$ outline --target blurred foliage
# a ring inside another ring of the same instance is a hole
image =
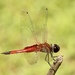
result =
[[[75,61],[75,28],[75,0],[0,0],[0,52],[2,52],[17,49],[22,49],[23,47],[22,48],[21,32],[20,28],[23,23],[21,20],[22,20],[21,13],[24,10],[28,11],[32,20],[34,21],[36,17],[38,17],[40,21],[41,16],[40,14],[39,16],[39,11],[41,15],[41,13],[40,11],[43,7],[47,7],[48,9],[48,19],[47,23],[48,33],[48,43],[55,43],[59,44],[61,48],[60,52],[55,55],[62,55],[64,56],[64,60],[61,66],[56,75],[75,75],[75,67],[74,69]],[[49,67],[49,66],[44,60],[45,54],[41,53],[40,59],[39,60],[37,64],[31,65],[28,64],[24,56],[24,54],[18,54],[6,56],[4,55],[0,55],[0,75],[46,75],[48,71]],[[29,39],[29,37],[27,37],[27,35],[32,36],[26,32],[25,31],[26,39]],[[38,30],[41,32],[42,30],[39,28]],[[28,41],[24,41],[26,45],[27,42]],[[27,21],[28,20],[24,21],[27,22]],[[37,21],[38,23],[38,20]]]

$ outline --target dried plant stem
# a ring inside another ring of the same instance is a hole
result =
[[[58,56],[54,62],[53,62],[52,66],[49,70],[47,74],[48,75],[55,75],[56,72],[61,64],[63,60],[63,56]]]

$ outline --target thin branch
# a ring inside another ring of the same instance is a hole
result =
[[[56,72],[61,64],[63,60],[63,56],[58,56],[54,62],[53,62],[52,66],[49,70],[47,74],[48,75],[55,75]]]

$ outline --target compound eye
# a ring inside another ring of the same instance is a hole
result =
[[[59,51],[60,49],[60,47],[56,44],[54,44],[54,51],[55,53]]]

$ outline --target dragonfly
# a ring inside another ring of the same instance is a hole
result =
[[[32,45],[24,47],[23,49],[15,50],[8,51],[6,52],[2,52],[1,54],[9,55],[10,54],[25,53],[35,52],[36,53],[41,52],[46,53],[45,60],[50,66],[51,66],[49,58],[50,58],[50,55],[52,59],[55,60],[55,56],[54,58],[53,53],[57,53],[60,49],[60,46],[57,44],[51,44],[47,43],[47,26],[48,12],[48,8],[45,8],[44,11],[46,12],[43,12],[44,17],[43,15],[41,19],[43,19],[43,21],[41,22],[43,22],[42,26],[40,25],[38,25],[44,28],[42,28],[43,30],[43,32],[40,28],[41,31],[39,31],[36,25],[35,24],[35,28],[34,26],[33,23],[29,14],[29,12],[25,11],[22,12],[23,15],[26,14],[30,21],[31,30],[30,28],[30,30],[34,39],[36,43]],[[41,34],[43,41],[42,43],[39,42],[36,35],[41,33],[42,32],[42,36]],[[20,27],[22,28],[20,29],[25,30],[24,27],[27,27],[24,25]],[[20,32],[24,35],[23,39],[25,39],[24,31],[22,31]],[[36,34],[35,29],[36,28],[39,32],[39,33]],[[24,41],[23,41],[24,43],[26,42]],[[26,37],[26,39],[27,39],[27,38]],[[33,60],[34,60],[34,59],[33,58]]]

